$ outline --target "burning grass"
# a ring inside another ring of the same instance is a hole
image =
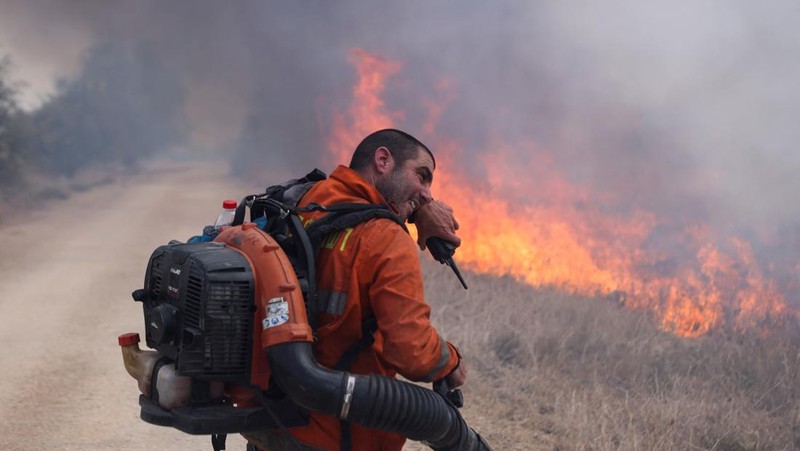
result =
[[[783,325],[767,334],[717,331],[699,338],[688,339],[660,330],[658,321],[644,312],[627,310],[612,300],[580,297],[553,290],[534,289],[510,279],[468,274],[469,290],[464,292],[448,270],[425,257],[426,293],[435,310],[433,319],[446,337],[459,344],[469,363],[470,379],[465,391],[465,418],[498,449],[583,449],[604,450],[717,449],[736,450],[763,449],[795,449],[800,447],[800,334],[796,325]]]
[[[422,102],[425,112],[422,126],[439,163],[432,191],[454,208],[461,224],[459,236],[471,245],[460,250],[460,260],[464,267],[483,274],[508,275],[533,287],[554,287],[582,297],[601,296],[613,297],[630,309],[650,312],[661,330],[691,338],[733,329],[746,333],[776,321],[799,322],[796,257],[787,255],[786,261],[775,261],[760,241],[793,242],[777,238],[784,233],[761,232],[761,239],[743,238],[754,233],[749,227],[718,227],[702,217],[690,217],[638,203],[613,190],[598,189],[570,176],[565,167],[573,166],[557,158],[566,148],[548,148],[535,136],[514,139],[499,133],[487,137],[482,150],[474,155],[460,138],[449,136],[438,127],[443,114],[456,98],[455,80],[445,76],[436,85],[436,97]],[[349,56],[358,74],[349,108],[334,115],[327,145],[332,161],[347,161],[355,144],[370,132],[404,122],[408,111],[389,107],[383,93],[404,71],[404,63],[354,48]]]

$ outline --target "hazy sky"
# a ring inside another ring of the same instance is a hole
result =
[[[800,151],[796,150],[800,129],[794,124],[800,115],[800,1],[753,2],[720,0],[655,2],[624,1],[582,2],[541,1],[267,2],[56,1],[0,0],[0,53],[12,57],[15,78],[27,83],[20,100],[33,108],[53,89],[56,78],[77,76],[91,47],[101,41],[151,46],[165,66],[182,74],[193,146],[223,148],[240,138],[243,129],[264,130],[258,144],[276,150],[268,157],[304,167],[321,152],[326,117],[348,103],[356,74],[348,56],[354,47],[402,64],[385,95],[388,109],[406,113],[398,125],[419,132],[421,103],[441,97],[436,87],[443,80],[453,81],[452,100],[443,112],[437,132],[456,140],[463,148],[465,170],[481,175],[481,167],[473,162],[499,140],[518,151],[520,160],[538,149],[553,154],[555,166],[571,180],[617,199],[617,206],[636,206],[659,212],[684,212],[717,222],[779,227],[800,225],[800,203],[795,200],[800,188]]]

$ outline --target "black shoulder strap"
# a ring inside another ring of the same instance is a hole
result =
[[[214,451],[224,451],[226,448],[226,443],[227,433],[221,433],[219,434],[212,434],[211,436],[212,446]]]
[[[353,363],[357,355],[363,350],[371,347],[375,340],[375,333],[377,330],[377,322],[374,316],[370,316],[362,322],[362,335],[360,339],[349,348],[345,352],[336,364],[335,369],[341,371],[348,371]],[[352,433],[351,422],[347,421],[341,421],[340,430],[341,436],[340,447],[341,451],[351,451],[352,447]]]
[[[371,219],[380,218],[391,219],[402,227],[407,234],[408,232],[403,220],[398,216],[386,205],[351,203],[342,203],[324,207],[313,203],[297,211],[328,211],[327,215],[315,221],[307,227],[307,233],[316,253],[325,237],[331,233],[343,230]]]
[[[374,316],[370,316],[363,321],[361,325],[362,331],[362,335],[360,339],[349,348],[345,352],[339,360],[334,368],[335,369],[341,371],[345,371],[349,370],[357,355],[363,350],[371,347],[375,340],[375,333],[377,330],[377,322]]]

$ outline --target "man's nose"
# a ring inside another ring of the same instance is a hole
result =
[[[429,186],[425,187],[424,187],[420,194],[420,196],[424,203],[427,203],[433,200],[432,198],[432,194],[431,190]]]

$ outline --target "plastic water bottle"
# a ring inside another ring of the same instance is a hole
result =
[[[222,227],[231,225],[233,222],[237,205],[237,202],[234,200],[223,200],[223,210],[221,211],[214,224],[214,229],[218,230]]]
[[[237,203],[235,200],[223,200],[223,209],[218,216],[214,224],[205,226],[203,229],[202,235],[193,236],[186,242],[193,243],[210,242],[216,238],[222,227],[231,225],[234,219]]]

